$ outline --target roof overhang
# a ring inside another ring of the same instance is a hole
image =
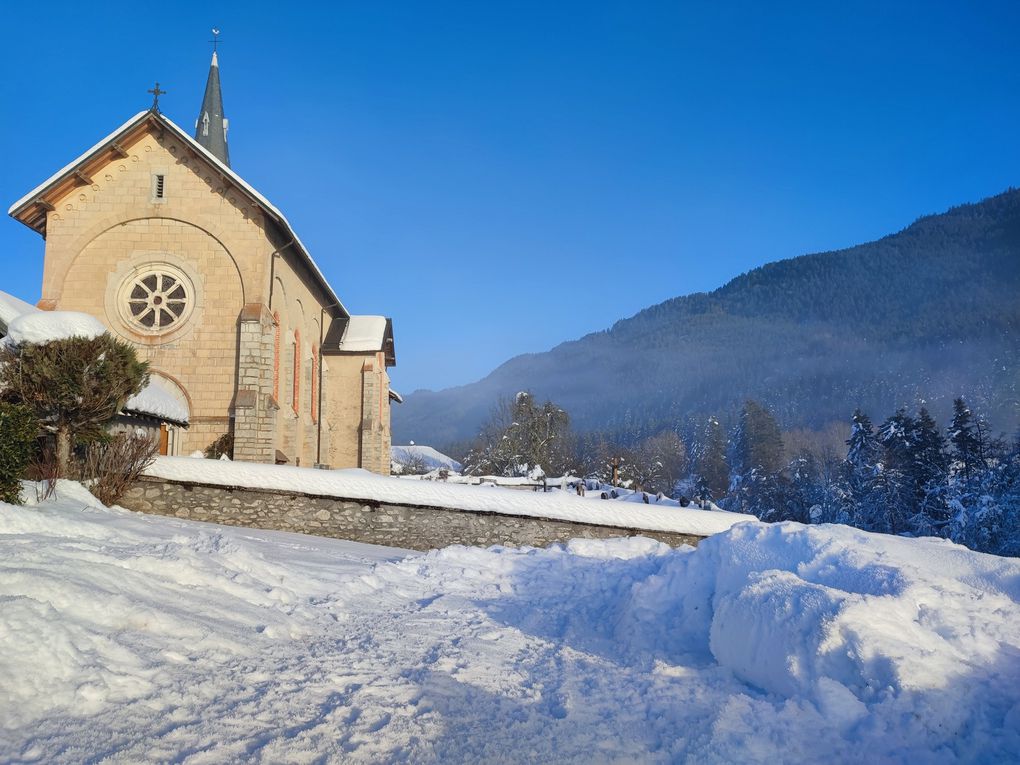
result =
[[[183,144],[192,156],[205,162],[221,180],[246,198],[281,228],[285,236],[291,239],[295,249],[305,263],[312,278],[323,291],[330,304],[331,313],[341,316],[350,315],[283,214],[261,194],[162,113],[150,109],[136,115],[20,199],[9,208],[8,214],[45,237],[48,213],[55,209],[55,203],[77,187],[92,184],[92,176],[113,159],[129,157],[129,149],[145,132],[168,133]]]
[[[322,344],[322,354],[326,356],[360,356],[380,352],[384,353],[386,367],[396,367],[395,345],[392,322],[392,318],[354,316],[332,322]],[[375,341],[370,343],[363,341],[356,343],[349,342],[349,333],[353,322],[365,318],[377,318],[385,322]]]

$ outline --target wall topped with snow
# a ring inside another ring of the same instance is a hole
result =
[[[411,481],[378,475],[362,470],[320,470],[288,466],[207,460],[179,457],[161,457],[145,472],[148,476],[182,482],[253,489],[273,490],[300,494],[396,505],[540,518],[634,530],[653,531],[704,536],[727,530],[737,523],[756,519],[749,515],[675,507],[585,500],[565,492],[529,493],[488,486],[449,485],[441,482]]]
[[[155,478],[144,478],[121,499],[121,505],[136,511],[235,526],[312,534],[357,542],[424,551],[455,545],[486,547],[494,545],[540,547],[577,538],[604,539],[641,535],[676,547],[684,544],[697,545],[704,535],[656,531],[558,520],[531,516],[476,512],[374,501],[315,496],[280,490],[254,489],[172,482]]]

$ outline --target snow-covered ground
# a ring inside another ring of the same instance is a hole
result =
[[[648,505],[631,502],[589,501],[569,492],[533,493],[492,486],[468,486],[439,481],[416,481],[374,474],[361,469],[329,470],[183,457],[160,457],[145,471],[147,475],[174,480],[219,485],[300,492],[325,496],[523,516],[530,516],[626,528],[706,535],[726,530],[737,523],[754,519],[750,515],[682,508],[674,500]]]
[[[1017,762],[1020,750],[1020,562],[976,553],[943,541],[878,536],[843,527],[745,523],[692,548],[674,550],[647,539],[579,541],[546,549],[448,548],[425,555],[290,534],[221,527],[102,508],[81,488],[67,483],[56,500],[29,509],[0,504],[0,761],[12,763],[147,762],[213,763],[430,762],[832,762],[890,763]]]

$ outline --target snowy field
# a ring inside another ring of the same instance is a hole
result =
[[[102,508],[81,488],[67,483],[57,500],[35,507],[0,506],[0,763],[82,763],[565,762],[888,763],[1017,762],[1020,754],[1020,562],[974,553],[946,542],[878,536],[843,527],[742,523],[692,549],[674,550],[649,540],[579,541],[546,549],[448,548],[425,555],[298,535],[221,527]]]

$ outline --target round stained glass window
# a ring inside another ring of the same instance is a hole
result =
[[[125,318],[136,328],[148,333],[160,333],[175,329],[187,319],[193,306],[193,290],[187,277],[176,268],[165,264],[135,273],[127,279],[122,288],[121,306]]]

